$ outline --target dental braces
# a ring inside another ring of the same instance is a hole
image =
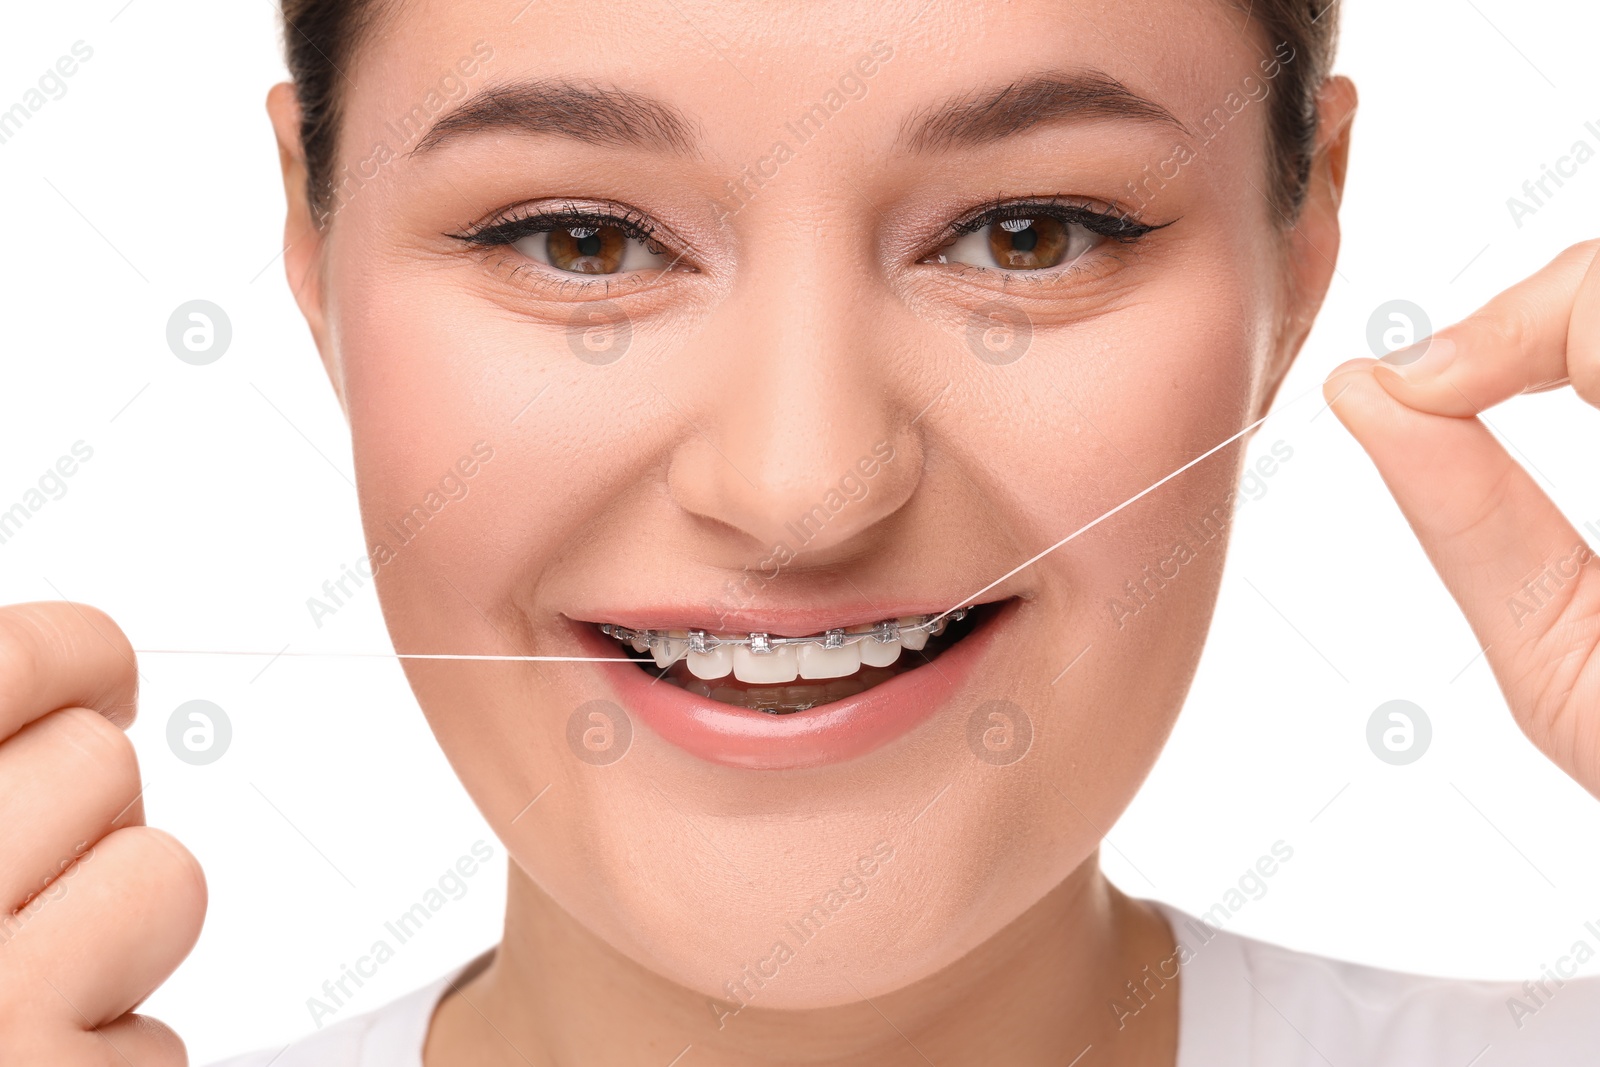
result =
[[[671,650],[670,642],[677,642],[691,652],[706,653],[723,646],[747,646],[755,656],[772,654],[782,647],[805,644],[816,644],[826,649],[836,649],[871,639],[884,644],[899,640],[902,634],[920,631],[939,637],[949,624],[966,618],[972,608],[957,608],[941,616],[922,616],[922,622],[902,627],[897,620],[885,620],[862,632],[848,633],[842,628],[828,630],[821,634],[798,637],[775,636],[768,633],[754,632],[746,638],[722,638],[703,630],[688,630],[683,637],[671,637],[666,630],[647,629],[637,630],[610,624],[600,624],[600,631],[624,644],[640,639],[650,648],[660,647]]]

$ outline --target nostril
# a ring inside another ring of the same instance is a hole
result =
[[[803,555],[815,561],[863,536],[907,504],[920,480],[920,461],[913,448],[898,447],[889,436],[853,446],[828,441],[826,426],[809,432],[799,425],[785,426],[781,411],[760,415],[762,437],[753,437],[757,430],[726,427],[717,442],[702,432],[683,441],[675,450],[667,476],[669,493],[680,508],[704,521],[709,529],[735,532],[746,551],[754,544],[780,567]],[[758,416],[753,403],[735,418],[747,421]]]

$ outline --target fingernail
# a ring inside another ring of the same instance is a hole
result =
[[[1380,360],[1380,364],[1394,369],[1401,377],[1414,380],[1420,378],[1436,375],[1454,358],[1456,346],[1450,338],[1431,337],[1410,346],[1391,352]]]

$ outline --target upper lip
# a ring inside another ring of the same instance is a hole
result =
[[[849,609],[827,608],[779,608],[759,610],[732,609],[722,614],[709,607],[688,605],[631,606],[612,610],[598,609],[568,616],[575,621],[593,624],[609,623],[635,630],[702,630],[712,633],[766,633],[776,636],[802,637],[822,633],[829,629],[869,626],[885,620],[920,615],[938,615],[957,607],[972,607],[973,603],[947,599],[936,601],[895,601]],[[977,603],[992,603],[1004,598],[991,595]]]

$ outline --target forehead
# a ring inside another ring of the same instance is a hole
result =
[[[1273,51],[1253,26],[1225,0],[951,0],[744,0],[402,0],[345,72],[345,123],[366,137],[424,109],[435,119],[486,86],[536,80],[619,88],[660,101],[683,120],[709,156],[737,153],[793,123],[807,108],[851,100],[849,122],[860,147],[902,145],[908,125],[930,111],[1042,73],[1089,72],[1106,75],[1200,130],[1206,118],[1262,78],[1261,61]]]

